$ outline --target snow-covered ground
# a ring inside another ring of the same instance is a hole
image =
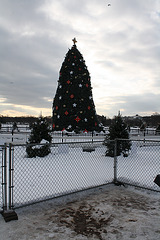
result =
[[[5,223],[1,215],[0,218],[0,240],[58,240],[68,240],[72,239],[77,240],[90,240],[94,239],[101,240],[160,240],[160,195],[156,193],[139,190],[130,187],[124,188],[123,186],[119,187],[116,187],[112,185],[108,185],[103,187],[90,190],[80,193],[73,194],[69,196],[59,198],[20,209],[16,210],[19,220]]]

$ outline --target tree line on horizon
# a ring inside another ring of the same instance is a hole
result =
[[[160,114],[156,114],[158,115],[145,116],[141,117],[140,116],[134,117],[127,116],[123,117],[122,116],[123,120],[128,126],[133,127],[135,126],[140,127],[145,123],[146,126],[155,127],[160,124]],[[14,123],[14,122],[22,124],[30,124],[28,125],[35,123],[39,117],[29,116],[12,117],[0,115],[0,122],[1,124],[10,123]],[[98,121],[104,126],[110,126],[112,122],[113,118],[112,119],[103,115],[97,115]],[[45,117],[48,124],[52,124],[52,117],[50,116],[46,116],[48,117]]]

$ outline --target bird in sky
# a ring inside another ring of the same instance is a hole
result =
[[[111,6],[110,2],[108,5],[109,6]]]

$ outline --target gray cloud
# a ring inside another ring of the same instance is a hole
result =
[[[79,1],[72,0],[68,2],[67,0],[36,0],[30,1],[22,0],[6,1],[0,1],[0,99],[0,113],[18,112],[24,114],[33,114],[41,108],[46,108],[46,112],[50,112],[54,95],[56,91],[59,71],[65,55],[72,44],[71,40],[74,36],[78,38],[77,46],[83,55],[91,75],[97,113],[112,117],[119,109],[123,109],[122,114],[129,115],[138,113],[145,114],[149,114],[152,112],[160,112],[159,103],[160,90],[159,86],[160,82],[159,76],[160,76],[159,64],[160,60],[160,33],[159,29],[160,19],[160,4],[158,0],[136,0],[132,1],[124,0],[120,1],[112,0],[111,7],[107,7],[107,1],[90,0],[88,1],[83,0]]]
[[[131,114],[129,115],[134,115],[138,114],[144,116],[142,115],[147,115],[147,113],[151,114],[155,112],[159,112],[160,110],[160,106],[156,103],[159,102],[160,96],[160,94],[140,94],[142,95],[134,94],[136,95],[126,96],[121,96],[113,97],[115,98],[109,97],[105,98],[105,107],[106,109],[105,114],[109,113],[111,115],[109,116],[117,115],[118,111],[121,110],[122,115],[125,116],[127,116],[129,112]],[[102,106],[102,111],[104,111],[103,108]],[[101,106],[98,107],[101,109]]]

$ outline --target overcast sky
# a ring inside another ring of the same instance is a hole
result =
[[[61,66],[66,54],[73,44],[72,39],[77,38],[77,47],[83,56],[91,76],[91,82],[93,89],[93,96],[97,114],[104,115],[111,118],[120,110],[123,116],[129,116],[138,114],[143,116],[152,114],[156,112],[160,113],[160,0],[48,0],[0,0],[0,114],[12,116],[39,115],[48,116],[52,114],[52,103],[57,87],[57,82]]]

